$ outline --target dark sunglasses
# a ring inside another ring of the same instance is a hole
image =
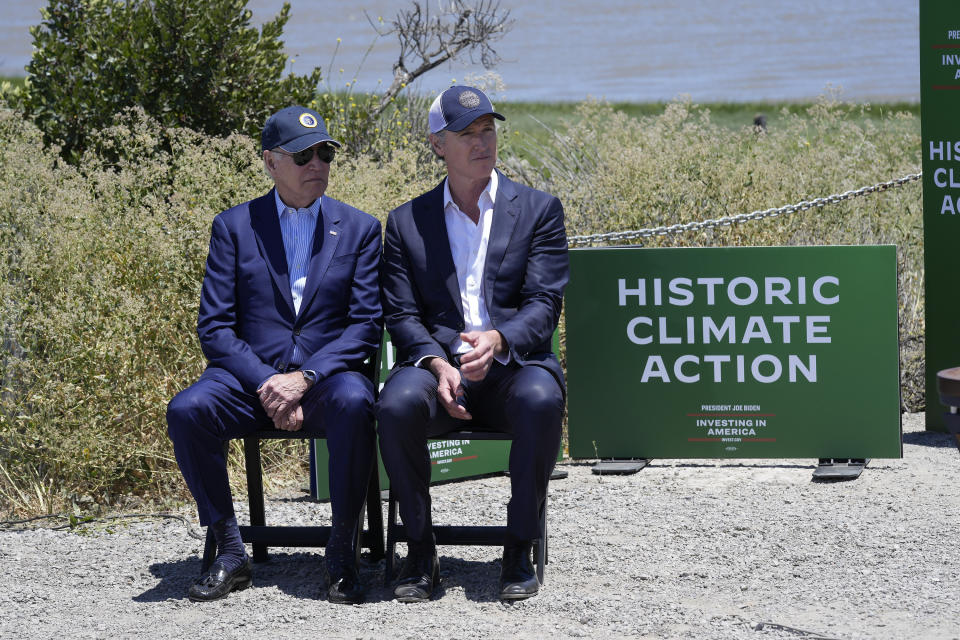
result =
[[[291,157],[294,163],[298,166],[303,166],[310,162],[314,155],[314,149],[321,162],[328,163],[332,162],[335,156],[336,152],[335,148],[329,145],[321,145],[323,146],[311,147],[295,153],[291,153],[280,149],[274,149],[273,152]]]

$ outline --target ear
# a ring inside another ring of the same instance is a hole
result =
[[[434,134],[430,134],[429,139],[431,147],[434,152],[438,157],[442,158],[444,157],[443,150],[443,146],[440,137]]]
[[[276,170],[276,165],[275,160],[272,155],[268,150],[264,150],[262,153],[264,164],[267,170],[272,173],[272,171]]]

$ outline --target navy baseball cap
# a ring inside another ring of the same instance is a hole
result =
[[[488,97],[480,90],[469,86],[455,85],[445,90],[435,99],[430,108],[428,118],[430,132],[435,134],[442,130],[461,131],[479,117],[485,115],[492,114],[496,119],[505,120],[503,116],[493,110],[493,106]]]
[[[295,153],[322,142],[326,142],[338,148],[342,146],[340,142],[333,139],[327,131],[324,120],[315,110],[296,105],[285,108],[270,116],[267,120],[262,131],[261,140],[262,150],[268,150],[280,147],[287,151]]]

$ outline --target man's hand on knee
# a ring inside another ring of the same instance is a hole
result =
[[[449,415],[455,419],[468,420],[472,419],[471,414],[457,400],[464,398],[464,390],[461,380],[461,373],[442,358],[436,357],[431,359],[428,366],[432,373],[436,376],[438,383],[437,391],[439,400]]]
[[[499,331],[494,329],[486,331],[473,331],[459,334],[461,339],[472,347],[471,351],[463,354],[460,359],[461,367],[460,371],[463,377],[470,381],[480,381],[485,378],[494,361],[494,356],[503,356],[506,352],[506,343]]]
[[[301,372],[295,371],[290,373],[276,374],[267,379],[257,391],[258,396],[264,409],[269,417],[275,420],[279,414],[284,417],[296,407],[309,387],[308,383]]]

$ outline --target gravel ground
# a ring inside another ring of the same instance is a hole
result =
[[[960,456],[948,435],[923,432],[923,414],[904,414],[904,459],[872,461],[858,481],[835,483],[812,483],[813,460],[705,461],[657,460],[634,476],[594,476],[585,462],[563,464],[570,477],[550,484],[550,561],[541,595],[524,602],[501,604],[496,596],[500,551],[489,547],[440,547],[443,587],[434,602],[415,605],[396,604],[381,585],[383,563],[363,567],[362,575],[371,588],[367,603],[359,606],[334,606],[322,599],[324,576],[321,550],[278,549],[267,563],[255,566],[254,587],[213,603],[191,604],[184,594],[199,570],[201,545],[194,513],[184,510],[192,525],[171,519],[125,520],[72,532],[48,530],[0,531],[0,638],[178,638],[188,636],[236,638],[530,638],[629,637],[652,638],[960,638],[960,619],[956,608],[960,568],[954,525],[960,521]],[[469,510],[481,525],[502,517],[509,481],[500,476],[434,488],[435,522],[467,523]],[[268,523],[309,523],[329,518],[329,507],[295,496],[268,500]]]

